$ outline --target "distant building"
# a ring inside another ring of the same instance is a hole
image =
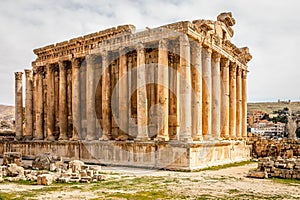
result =
[[[254,123],[258,123],[264,116],[266,113],[262,111],[254,110],[250,115],[249,113],[247,117],[248,125],[251,127]]]
[[[262,135],[271,137],[276,136],[283,136],[283,135],[285,132],[286,127],[285,123],[277,122],[278,123],[271,122],[267,120],[262,120],[257,123],[253,124],[251,128],[251,133],[257,133]]]

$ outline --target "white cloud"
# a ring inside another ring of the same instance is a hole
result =
[[[177,0],[167,0],[163,1],[155,0],[148,1],[136,0],[100,0],[95,1],[83,0],[64,0],[60,1],[50,0],[13,0],[2,0],[0,8],[0,21],[1,25],[0,38],[0,104],[14,104],[14,82],[13,71],[23,71],[24,68],[30,68],[31,62],[35,57],[31,50],[39,47],[122,24],[134,24],[139,30],[147,26],[152,27],[183,20],[192,20],[201,18],[208,19],[215,19],[220,12],[227,11],[232,11],[236,21],[234,41],[238,46],[249,46],[254,58],[249,64],[249,101],[264,100],[275,100],[279,98],[290,99],[300,99],[300,94],[297,90],[300,81],[298,77],[300,73],[298,50],[300,29],[300,19],[297,14],[300,2],[296,0],[276,1],[267,0],[261,1],[257,0],[249,1],[189,0],[185,1]]]

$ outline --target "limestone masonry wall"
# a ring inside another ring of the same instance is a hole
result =
[[[262,178],[269,177],[281,178],[296,179],[300,179],[300,156],[291,158],[271,157],[259,158],[258,169],[256,170],[248,173],[250,177]]]
[[[252,150],[251,154],[253,158],[270,157],[275,157],[280,156],[286,158],[291,158],[294,156],[300,156],[300,140],[298,139],[290,139],[284,138],[281,140],[274,140],[268,139],[251,134],[248,134],[249,144],[253,145],[252,146]]]

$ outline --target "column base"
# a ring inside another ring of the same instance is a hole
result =
[[[111,138],[106,135],[102,135],[102,137],[98,139],[101,141],[107,141],[111,139]]]
[[[14,140],[15,139],[16,141],[20,141],[24,138],[21,136],[15,136]]]
[[[63,137],[59,137],[58,140],[61,141],[65,141],[70,139],[66,136],[61,136]]]
[[[51,141],[55,141],[55,137],[53,136],[48,136],[46,140]]]
[[[141,142],[145,142],[150,140],[150,138],[146,137],[137,137],[139,138],[135,138],[134,141]]]
[[[192,137],[193,141],[203,141],[203,137],[199,136],[197,137],[193,137],[193,139]]]
[[[179,141],[186,143],[193,142],[193,139],[190,137],[186,137],[184,138],[179,138]]]
[[[125,141],[129,139],[129,136],[125,134],[123,134],[119,136],[114,140],[119,141]]]
[[[159,136],[158,136],[153,140],[156,141],[169,141],[169,137]]]
[[[80,141],[82,139],[78,137],[73,137],[69,139],[71,140],[69,141]]]

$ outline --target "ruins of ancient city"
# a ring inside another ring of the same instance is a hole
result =
[[[248,65],[252,58],[249,48],[236,46],[232,41],[233,36],[240,33],[234,31],[235,19],[231,12],[221,12],[215,20],[205,19],[196,19],[192,21],[182,21],[137,31],[135,26],[130,24],[121,25],[64,41],[34,49],[35,58],[30,68],[15,72],[15,92],[14,121],[1,122],[0,126],[7,127],[4,131],[0,131],[0,154],[3,161],[0,167],[0,182],[32,181],[39,185],[49,186],[54,183],[84,183],[105,185],[107,181],[118,180],[119,184],[123,181],[122,176],[144,177],[146,173],[161,174],[156,176],[167,176],[164,170],[168,170],[168,177],[174,180],[180,176],[210,185],[205,179],[224,178],[223,172],[210,177],[206,171],[221,166],[233,166],[237,163],[245,163],[253,168],[243,168],[245,164],[236,167],[238,178],[222,183],[218,182],[220,188],[233,186],[239,179],[253,188],[259,187],[259,180],[278,179],[300,180],[300,133],[300,112],[292,112],[295,107],[291,100],[277,102],[287,107],[268,113],[263,110],[264,106],[250,105],[247,101],[247,77],[251,70]],[[190,197],[202,197],[203,191],[197,194],[195,187]],[[291,196],[298,197],[297,181]],[[44,198],[61,198],[61,196],[47,196]],[[227,191],[235,193],[236,188],[232,188]],[[181,186],[172,186],[179,190]],[[182,198],[176,195],[171,198]],[[147,169],[157,171],[142,171]]]
[[[218,16],[216,21],[208,20],[199,20],[178,22],[135,33],[134,25],[123,25],[33,50],[37,57],[32,63],[32,69],[25,69],[25,96],[22,92],[22,72],[15,72],[16,102],[16,143],[9,144],[9,148],[18,150],[28,157],[44,152],[51,151],[68,158],[86,160],[95,159],[102,163],[122,165],[152,167],[179,170],[195,170],[207,165],[222,164],[250,159],[249,147],[246,143],[247,135],[247,64],[252,58],[247,47],[238,48],[231,42],[235,20],[230,13],[223,13]],[[25,97],[25,114],[23,115],[23,99]],[[203,154],[204,148],[210,149]]]

